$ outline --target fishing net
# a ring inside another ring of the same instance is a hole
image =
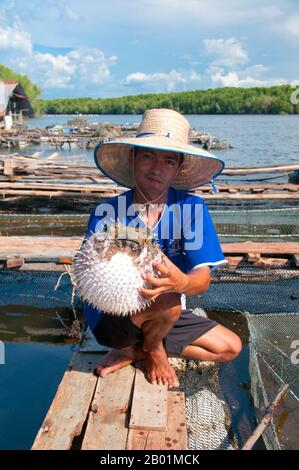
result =
[[[218,235],[222,242],[231,242],[244,241],[249,239],[253,241],[299,241],[299,207],[293,207],[258,209],[256,208],[252,209],[238,208],[238,210],[231,210],[226,207],[225,210],[214,208],[210,210]],[[37,235],[46,233],[48,235],[82,235],[86,228],[89,216],[85,213],[77,213],[77,206],[75,204],[73,213],[63,213],[61,207],[58,208],[59,213],[49,213],[49,208],[44,208],[47,213],[30,213],[26,214],[6,213],[0,213],[0,235],[27,235],[29,229],[31,235]],[[38,206],[37,211],[42,210]],[[95,201],[94,205],[99,202]]]
[[[288,207],[290,208],[249,209],[227,210],[212,210],[211,212],[216,228],[217,233],[223,242],[227,242],[244,241],[249,239],[252,241],[299,241],[299,207]]]
[[[47,340],[51,338],[65,336],[79,339],[82,327],[82,309],[80,300],[76,296],[68,272],[21,271],[2,269],[0,273],[0,331],[2,340],[17,341]]]
[[[250,336],[250,366],[251,392],[256,410],[257,422],[261,421],[267,410],[283,386],[289,385],[288,394],[278,414],[272,419],[270,424],[263,433],[265,444],[268,449],[292,448],[297,449],[299,445],[299,437],[294,431],[298,425],[299,414],[298,410],[299,392],[299,270],[291,269],[263,269],[245,266],[233,270],[228,268],[221,269],[213,273],[213,281],[209,290],[200,297],[189,300],[189,305],[198,305],[209,310],[213,309],[223,312],[241,312],[247,320]]]

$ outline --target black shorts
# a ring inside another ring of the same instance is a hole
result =
[[[132,323],[129,316],[124,317],[106,314],[103,314],[102,318],[95,328],[93,333],[97,341],[102,345],[115,349],[120,349],[143,342],[143,334],[142,330]],[[174,325],[163,341],[165,349],[169,354],[180,355],[181,351],[199,337],[203,335],[217,325],[217,322],[205,317],[197,315],[190,309],[182,310],[179,320]]]

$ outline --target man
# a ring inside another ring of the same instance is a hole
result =
[[[210,216],[203,200],[184,191],[210,181],[222,171],[224,163],[207,152],[188,144],[189,124],[183,116],[172,110],[156,109],[145,112],[136,137],[127,139],[120,138],[99,146],[95,152],[95,160],[102,172],[117,182],[132,189],[121,195],[108,201],[114,211],[114,217],[125,225],[137,220],[140,225],[149,228],[164,253],[163,262],[154,266],[158,276],[144,276],[151,288],[140,288],[140,294],[153,301],[149,307],[129,317],[118,317],[101,312],[90,306],[85,306],[86,319],[98,342],[113,348],[97,368],[97,373],[102,377],[137,360],[145,359],[148,380],[152,383],[163,384],[169,387],[177,387],[179,383],[175,372],[168,361],[168,354],[190,359],[217,361],[233,360],[241,351],[241,342],[238,336],[226,328],[209,319],[201,317],[182,307],[181,295],[200,295],[209,288],[211,267],[226,263]],[[90,217],[87,236],[102,227],[103,208],[100,204]],[[120,209],[121,197],[125,200],[125,214]]]

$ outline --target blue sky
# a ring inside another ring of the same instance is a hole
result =
[[[110,97],[142,93],[179,91],[230,86],[264,86],[296,82],[299,78],[299,0],[205,0],[54,0],[0,0],[0,63],[27,75],[42,88],[42,96],[46,98],[65,97]]]

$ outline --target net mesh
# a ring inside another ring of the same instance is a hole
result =
[[[298,410],[299,392],[299,271],[290,269],[275,269],[267,270],[246,266],[234,270],[222,269],[213,274],[213,282],[209,290],[199,298],[192,299],[195,304],[199,302],[202,308],[219,310],[223,312],[241,312],[247,320],[250,336],[250,367],[251,391],[256,409],[257,422],[261,421],[268,407],[274,399],[283,385],[289,385],[289,392],[282,408],[267,427],[263,434],[265,444],[268,449],[292,448],[297,449],[299,445],[298,435],[294,431],[294,423],[298,424],[299,414]]]
[[[231,242],[248,240],[255,241],[299,241],[299,207],[289,207],[291,208],[261,209],[217,210],[212,210],[211,212],[216,228],[218,236],[225,242]]]
[[[0,331],[5,339],[17,341],[25,339],[37,338],[47,340],[51,337],[57,336],[78,339],[80,338],[83,324],[82,303],[76,295],[68,272],[21,271],[2,269],[0,273]],[[13,334],[9,331],[13,328]]]

